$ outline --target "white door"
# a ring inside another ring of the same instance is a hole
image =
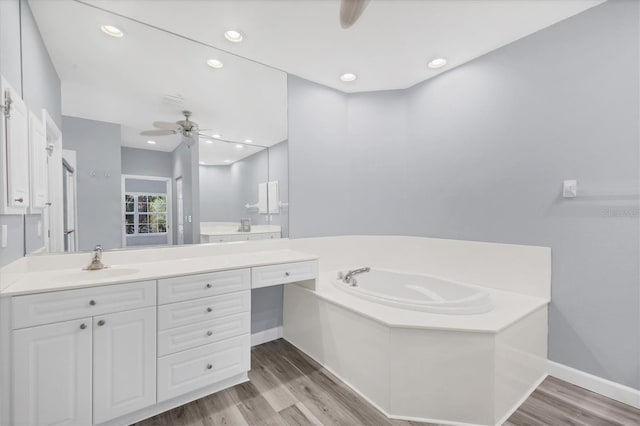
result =
[[[1,102],[5,105],[10,101],[9,117],[2,116],[5,127],[3,137],[6,133],[5,145],[6,161],[6,191],[5,202],[2,207],[2,212],[7,214],[16,213],[23,213],[25,208],[29,206],[30,199],[29,192],[29,153],[28,130],[28,110],[17,92],[3,78],[1,84]]]
[[[84,319],[22,329],[13,332],[13,425],[90,425],[92,420],[92,318]]]
[[[177,212],[177,244],[180,245],[184,244],[184,211],[183,188],[183,182],[182,178],[178,178],[176,181]]]
[[[94,330],[94,381],[93,385],[94,423],[100,423],[155,404],[156,400],[156,307],[142,309],[95,317],[93,322]]]
[[[63,214],[64,236],[64,250],[68,252],[75,252],[77,249],[78,236],[77,223],[77,193],[76,189],[77,183],[75,170],[76,164],[76,160],[75,151],[67,150],[63,150],[63,159],[62,163],[63,179],[62,178],[63,186]]]
[[[47,146],[44,126],[34,113],[29,111],[29,154],[31,209],[32,213],[44,211],[47,201],[48,184],[47,167]]]
[[[63,167],[62,144],[62,136],[60,131],[55,123],[45,109],[42,114],[45,133],[45,138],[48,150],[47,163],[47,181],[48,185],[47,196],[47,205],[44,217],[46,231],[45,236],[49,252],[60,252],[64,251],[64,220],[63,197]]]

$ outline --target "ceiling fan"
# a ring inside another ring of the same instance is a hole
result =
[[[180,134],[184,137],[183,142],[188,146],[192,145],[196,140],[195,136],[199,136],[199,132],[198,124],[190,120],[190,116],[192,115],[191,111],[184,110],[182,113],[186,119],[175,122],[176,123],[171,122],[157,121],[153,122],[153,126],[157,128],[157,130],[148,130],[140,132],[140,135],[149,136],[164,136]]]
[[[341,0],[340,17],[340,22],[343,29],[347,29],[351,27],[360,17],[369,3],[370,0]]]

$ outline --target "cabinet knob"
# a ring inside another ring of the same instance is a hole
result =
[[[23,203],[24,199],[22,197],[14,199],[14,201],[19,203]]]
[[[210,307],[208,307],[207,310],[208,313],[212,312],[212,308]]]
[[[209,336],[209,337],[213,335],[213,332],[211,331],[207,331],[207,336]]]
[[[99,325],[97,326],[104,326],[105,324],[105,320],[99,320],[97,324]]]
[[[87,328],[87,325],[84,323],[83,322],[80,326],[80,330],[81,329],[83,330]]]
[[[96,305],[96,301],[94,300],[90,300],[89,304],[90,306],[94,306]]]
[[[285,272],[285,276],[288,276],[286,277],[290,276],[290,273],[289,272]]]
[[[211,283],[207,283],[206,286],[207,290],[208,289],[212,288],[212,284]]]
[[[213,366],[211,365],[213,364],[207,364],[206,368],[207,370],[211,370]]]

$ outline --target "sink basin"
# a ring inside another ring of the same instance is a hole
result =
[[[122,278],[139,272],[139,269],[127,268],[104,268],[106,269],[92,271],[86,270],[75,271],[58,274],[52,274],[51,278],[56,281],[85,281],[98,280]]]

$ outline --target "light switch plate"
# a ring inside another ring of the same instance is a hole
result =
[[[577,197],[577,180],[565,180],[563,186],[563,197],[566,198],[573,198]]]
[[[0,235],[1,233],[0,240],[0,245],[2,248],[6,248],[8,244],[8,225],[5,224],[0,227]]]

